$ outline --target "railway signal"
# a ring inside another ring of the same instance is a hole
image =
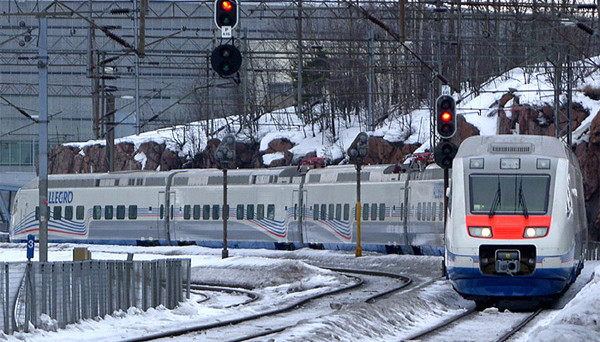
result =
[[[369,137],[367,133],[361,131],[356,138],[354,144],[353,142],[354,147],[353,147],[348,150],[348,154],[352,163],[357,164],[362,164],[362,162],[367,155],[368,151],[368,145]]]
[[[456,132],[456,105],[455,101],[451,96],[447,95],[441,95],[436,101],[436,109],[437,133],[444,139],[448,139],[454,136]]]
[[[214,71],[222,77],[230,76],[237,72],[241,68],[242,58],[240,51],[234,46],[229,44],[225,44],[217,47],[213,50],[211,57],[211,64]]]
[[[356,181],[356,196],[357,200],[356,207],[357,236],[356,240],[357,244],[355,250],[355,257],[362,257],[361,236],[361,198],[361,189],[360,176],[362,164],[368,153],[368,146],[369,138],[368,134],[364,132],[360,132],[351,146],[353,146],[348,150],[348,154],[352,163],[356,165],[357,176]]]
[[[237,0],[216,0],[214,4],[214,18],[216,26],[220,29],[222,29],[225,27],[229,27],[232,29],[236,27],[238,22],[239,10],[238,4]]]
[[[434,151],[434,158],[437,165],[444,169],[448,169],[452,167],[452,162],[458,150],[457,146],[449,141],[443,139],[436,147]]]
[[[220,144],[214,153],[214,156],[220,165],[223,173],[223,204],[222,208],[223,228],[223,241],[222,258],[224,259],[228,257],[227,241],[227,225],[229,214],[229,208],[227,198],[227,170],[231,163],[235,162],[236,155],[235,144],[236,146],[235,135],[229,134],[222,139]]]

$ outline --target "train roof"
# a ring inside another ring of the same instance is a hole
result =
[[[456,158],[494,154],[512,155],[515,154],[527,154],[552,157],[561,158],[567,158],[567,154],[566,145],[558,139],[550,136],[526,135],[496,135],[492,136],[473,136],[468,138],[462,142],[457,153]]]

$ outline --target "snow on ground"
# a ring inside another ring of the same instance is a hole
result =
[[[307,263],[352,268],[368,268],[406,274],[416,283],[432,278],[435,282],[415,295],[406,294],[393,296],[373,304],[351,304],[331,313],[308,312],[299,324],[274,336],[274,341],[327,341],[331,340],[352,341],[386,341],[406,338],[423,328],[465,310],[472,303],[463,299],[453,291],[447,281],[439,277],[441,258],[428,256],[384,255],[368,252],[363,258],[355,258],[353,253],[304,249],[292,252],[264,250],[230,249],[230,258],[221,260],[221,250],[193,246],[171,247],[146,247],[87,245],[94,259],[127,259],[127,253],[134,253],[134,260],[147,260],[161,258],[191,258],[193,270],[192,277],[196,281],[213,284],[232,283],[252,288],[264,298],[255,305],[249,305],[231,310],[196,302],[197,296],[185,301],[172,311],[163,307],[151,308],[145,312],[135,308],[117,312],[99,319],[86,319],[53,332],[38,328],[29,333],[20,332],[0,338],[10,341],[115,341],[175,328],[183,328],[218,320],[233,318],[265,310],[313,292],[336,288],[348,282],[344,276]],[[521,337],[520,341],[563,341],[568,338],[589,341],[600,341],[600,267],[598,262],[588,262],[580,281],[587,281],[594,270],[593,278],[570,303],[530,329],[528,334]],[[26,249],[24,244],[0,243],[0,259],[6,261],[26,261]],[[49,261],[71,260],[73,244],[50,244]],[[479,314],[487,324],[503,324],[496,321],[497,310],[489,309]],[[47,317],[48,325],[52,331],[52,321]],[[462,336],[456,336],[456,341],[462,340]]]

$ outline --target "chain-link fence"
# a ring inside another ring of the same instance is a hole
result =
[[[150,261],[101,261],[95,260],[72,262],[60,262],[0,263],[0,323],[7,334],[22,330],[27,332],[31,323],[35,328],[48,323],[48,316],[51,324],[64,328],[67,324],[76,322],[82,319],[104,316],[118,310],[126,310],[130,307],[136,307],[144,310],[162,305],[170,309],[175,308],[179,302],[190,295],[191,259],[166,259]]]

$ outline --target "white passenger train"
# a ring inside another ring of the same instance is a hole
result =
[[[481,302],[502,297],[542,297],[560,294],[576,278],[583,266],[585,244],[587,237],[587,227],[582,179],[577,159],[568,147],[553,137],[503,135],[497,136],[477,136],[466,139],[461,145],[453,162],[452,177],[451,202],[446,239],[446,262],[448,278],[456,290],[464,296]]]
[[[100,174],[82,174],[50,175],[49,180],[49,240],[57,242],[76,242],[130,244],[175,244],[194,243],[205,246],[222,247],[222,216],[223,180],[222,171],[215,169],[189,169],[164,172],[137,171]],[[295,248],[308,245],[320,248],[337,249],[354,249],[356,242],[356,172],[353,165],[313,169],[300,173],[296,167],[228,171],[228,247]],[[364,166],[361,176],[361,240],[363,249],[384,252],[410,252],[443,255],[443,185],[441,168],[409,173],[397,173],[394,165],[381,166]],[[28,234],[37,234],[39,229],[38,182],[36,178],[17,193],[12,208],[10,235],[12,241],[25,240]]]

